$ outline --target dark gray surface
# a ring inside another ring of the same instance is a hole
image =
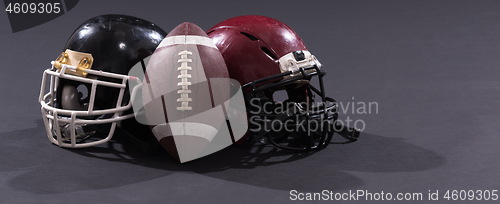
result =
[[[425,196],[429,190],[465,189],[484,190],[500,189],[500,124],[500,1],[294,1],[267,3],[252,1],[239,2],[233,1],[166,1],[162,3],[146,3],[142,1],[123,1],[118,4],[110,1],[81,1],[73,10],[61,17],[38,27],[12,34],[5,12],[0,12],[1,71],[0,80],[1,101],[0,136],[0,199],[6,203],[103,202],[121,203],[153,201],[165,203],[250,203],[261,202],[268,203],[289,202],[289,190],[310,191],[331,190],[338,192],[361,189],[373,192],[422,192]],[[123,141],[88,149],[72,150],[59,148],[49,143],[41,125],[39,105],[37,100],[42,71],[56,58],[70,34],[83,21],[94,16],[109,13],[118,13],[138,16],[156,23],[167,31],[184,21],[194,22],[205,30],[225,18],[247,14],[265,15],[279,19],[295,29],[328,71],[327,80],[328,94],[339,101],[379,102],[378,114],[360,115],[351,113],[350,118],[365,120],[367,127],[359,142],[348,145],[336,145],[311,155],[286,155],[270,152],[257,154],[244,147],[233,147],[187,164],[179,165],[164,154],[153,156],[145,155]]]

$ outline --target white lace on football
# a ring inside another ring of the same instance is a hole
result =
[[[188,71],[193,69],[187,64],[192,62],[192,59],[188,59],[188,55],[192,55],[192,52],[190,52],[186,50],[185,50],[178,53],[179,57],[181,58],[177,61],[182,65],[176,69],[181,72],[180,73],[177,78],[182,80],[176,85],[182,88],[176,92],[180,94],[180,98],[176,99],[178,100],[176,101],[181,103],[180,107],[175,108],[181,111],[192,110],[192,107],[189,106],[189,102],[193,100],[192,99],[188,97],[191,92],[192,91],[188,89],[191,84],[192,83],[188,81],[190,80],[191,76],[188,72]]]

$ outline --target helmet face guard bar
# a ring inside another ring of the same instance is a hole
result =
[[[122,103],[127,86],[128,80],[139,80],[139,79],[125,75],[87,69],[83,70],[86,74],[121,80],[121,83],[105,81],[67,74],[67,70],[75,72],[77,67],[69,65],[63,64],[60,69],[56,69],[52,61],[52,67],[44,71],[42,81],[39,98],[41,109],[42,117],[48,138],[52,143],[62,147],[73,148],[80,148],[92,146],[104,143],[110,140],[114,133],[117,122],[134,117],[133,113],[125,115],[121,114],[131,108],[131,102],[123,106]],[[90,98],[87,110],[67,110],[56,106],[56,94],[60,79],[66,79],[91,84],[91,90],[89,90]],[[102,110],[94,110],[95,93],[98,86],[109,87],[119,89],[118,99],[115,107]],[[103,138],[98,139],[90,142],[83,142],[89,135],[83,131],[83,127],[87,125],[102,125],[104,124],[110,124],[109,134]],[[138,91],[134,88],[131,94],[133,98]],[[93,120],[85,119],[90,117],[97,118]],[[47,93],[46,84],[50,82]]]
[[[340,133],[348,141],[341,143],[343,144],[356,141],[359,136],[359,131],[336,123],[338,117],[337,104],[334,99],[325,96],[323,77],[326,73],[317,66],[311,66],[313,67],[301,68],[295,71],[289,71],[260,79],[243,85],[242,88],[248,92],[251,99],[263,97],[265,90],[276,90],[282,87],[305,80],[309,80],[314,76],[318,76],[319,82],[319,89],[309,84],[305,85],[313,92],[306,94],[306,108],[299,103],[291,102],[292,106],[287,108],[284,112],[275,114],[261,113],[249,113],[249,116],[256,118],[254,121],[260,125],[269,126],[275,129],[276,125],[291,127],[297,130],[302,126],[302,130],[298,136],[296,132],[286,132],[282,130],[278,132],[270,131],[266,129],[255,130],[251,136],[261,138],[265,142],[269,143],[278,148],[295,151],[307,151],[323,149],[331,143],[334,132]],[[302,146],[296,146],[284,143],[289,136],[294,137],[300,137],[302,141]],[[311,105],[314,94],[318,95],[321,98],[320,105],[314,107]],[[305,122],[307,128],[303,127]],[[262,103],[257,104],[262,107]],[[292,120],[292,124],[288,123]]]

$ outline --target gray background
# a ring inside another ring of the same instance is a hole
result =
[[[2,96],[0,100],[0,199],[9,203],[98,202],[113,202],[122,203],[142,201],[169,203],[253,203],[257,201],[268,203],[289,202],[289,191],[293,189],[311,192],[325,189],[340,192],[359,189],[374,192],[421,192],[469,189],[480,190],[500,189],[500,140],[499,136],[500,128],[500,1],[302,1],[276,2],[242,1],[165,1],[161,2],[137,1],[82,1],[67,14],[40,26],[12,34],[5,11],[0,12],[0,54],[1,62],[0,89]],[[328,94],[339,101],[375,101],[379,103],[378,114],[347,114],[340,118],[363,119],[367,126],[359,142],[348,145],[334,145],[314,154],[255,153],[245,147],[232,147],[205,158],[181,165],[176,163],[165,154],[153,156],[145,155],[126,142],[119,141],[93,148],[77,150],[62,149],[49,144],[41,125],[40,106],[37,101],[42,72],[60,52],[69,36],[80,23],[95,15],[117,13],[137,16],[155,22],[167,32],[183,21],[193,22],[206,29],[227,18],[247,14],[265,15],[281,20],[296,30],[306,43],[310,51],[318,57],[328,72],[327,79]]]

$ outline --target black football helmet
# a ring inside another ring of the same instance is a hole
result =
[[[137,123],[132,112],[130,100],[131,94],[127,85],[129,80],[136,80],[127,74],[133,66],[140,66],[145,70],[146,64],[144,60],[153,53],[157,46],[166,35],[165,31],[153,23],[139,18],[123,15],[102,15],[87,20],[76,29],[67,42],[59,57],[52,64],[51,68],[44,70],[39,99],[42,115],[48,138],[52,143],[62,147],[75,148],[87,147],[108,142],[117,131],[127,135],[132,135],[135,140],[142,142],[157,142],[147,126]]]

